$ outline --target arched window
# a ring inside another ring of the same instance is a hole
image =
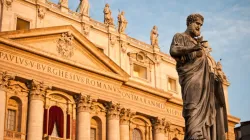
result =
[[[21,132],[21,127],[22,111],[22,103],[20,99],[16,97],[12,97],[8,100],[8,104],[6,116],[6,130]]]
[[[140,130],[135,128],[133,131],[133,139],[131,140],[142,140],[142,135]]]
[[[61,108],[56,106],[52,106],[49,110],[49,117],[48,134],[51,136],[63,138],[64,134],[64,116],[63,112]]]
[[[101,119],[95,116],[91,119],[91,139],[89,140],[101,140],[102,138],[102,124]]]

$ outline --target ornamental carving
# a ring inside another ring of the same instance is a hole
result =
[[[38,9],[38,16],[40,19],[44,19],[46,13],[46,9],[42,7],[39,6]]]
[[[120,118],[120,123],[123,124],[129,124],[129,121],[132,116],[136,114],[134,113],[132,113],[130,109],[121,108],[123,109],[121,109]]]
[[[5,0],[5,4],[8,10],[8,8],[11,8],[13,1],[14,0]]]
[[[104,115],[105,115],[106,111],[105,107],[101,104],[95,101],[94,101],[92,106],[91,107],[91,113],[97,115],[101,114]]]
[[[93,107],[93,102],[94,100],[88,95],[83,95],[82,93],[76,98],[77,106],[77,112],[89,112]]]
[[[14,77],[6,72],[1,72],[0,75],[0,88],[3,89],[7,89],[8,88],[10,84],[10,80],[14,79]]]
[[[37,81],[35,80],[31,80],[33,81],[29,82],[27,86],[30,88],[30,100],[40,100],[44,101],[46,90],[50,88],[44,84],[44,82]]]
[[[122,41],[121,44],[121,51],[124,53],[126,53],[127,49],[127,45],[126,42]]]
[[[88,36],[90,31],[90,25],[83,23],[82,24],[82,33],[86,36]]]
[[[64,7],[68,7],[68,0],[60,0],[59,3],[59,5]]]
[[[111,46],[114,46],[116,44],[117,40],[116,36],[111,34],[110,34],[109,38]]]
[[[62,34],[58,41],[57,42],[57,50],[59,54],[63,57],[68,58],[72,57],[74,54],[73,39],[74,39],[73,35],[69,32],[65,33],[62,33]]]
[[[165,120],[167,119],[163,118],[161,119],[156,119],[152,121],[154,126],[155,133],[165,133],[166,131],[167,128],[169,131],[171,123]]]
[[[107,118],[110,119],[119,119],[121,108],[119,103],[113,104],[115,103],[110,102],[106,104],[107,114]]]
[[[29,90],[24,83],[22,83],[17,81],[11,80],[9,82],[8,92],[11,93],[12,93],[16,95],[22,95],[27,96],[27,94]]]

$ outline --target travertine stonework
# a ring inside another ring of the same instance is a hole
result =
[[[82,0],[79,12],[74,12],[68,9],[68,0],[62,0],[57,4],[44,0],[1,0],[0,13],[0,107],[0,131],[0,139],[8,140],[12,139],[19,140],[65,140],[90,140],[93,134],[99,140],[130,140],[134,137],[140,135],[142,140],[182,140],[184,135],[184,120],[182,116],[182,110],[181,89],[178,83],[178,76],[175,69],[176,63],[169,55],[160,51],[157,38],[158,32],[153,31],[152,45],[137,40],[125,34],[127,22],[125,15],[121,13],[118,28],[112,25],[111,12],[107,8],[104,23],[89,18],[89,0]],[[53,106],[59,107],[63,113],[62,117],[64,121],[62,125],[63,137],[59,138],[49,134],[50,110]],[[234,125],[239,122],[238,118],[228,115],[229,125],[228,139],[234,140]],[[11,130],[7,127],[8,113],[11,109],[16,111],[15,129]],[[21,19],[29,22],[30,30],[20,30],[16,31],[17,19]],[[228,94],[227,89],[229,82],[224,80],[224,88],[228,109]],[[176,89],[172,91],[168,85],[170,79],[175,80]],[[226,78],[219,63],[218,68],[221,72],[221,77]],[[140,68],[137,72],[136,65]]]

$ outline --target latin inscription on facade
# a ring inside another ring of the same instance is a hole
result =
[[[166,111],[167,114],[175,116],[182,117],[182,115],[181,111],[176,109],[172,108],[166,106],[165,103],[143,96],[135,94],[134,93],[123,90],[119,87],[112,84],[107,83],[107,82],[91,78],[79,73],[69,71],[59,67],[54,66],[40,62],[28,59],[20,56],[5,52],[1,50],[0,51],[0,60],[13,63],[14,64],[34,70],[38,71],[58,77],[73,81],[79,83],[96,88],[97,88],[111,92],[115,93],[120,96],[120,97],[140,104],[152,107]]]

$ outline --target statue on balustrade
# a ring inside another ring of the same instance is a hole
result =
[[[114,21],[112,17],[112,13],[109,7],[109,4],[106,4],[104,10],[103,9],[104,17],[104,23],[107,25],[114,25]]]
[[[158,30],[157,26],[154,26],[152,30],[151,31],[150,38],[151,44],[153,47],[157,47],[158,49],[159,45],[158,43],[158,39],[159,33],[158,35]]]
[[[170,48],[170,54],[177,61],[176,67],[179,77],[179,82],[181,86],[182,91],[183,107],[183,116],[185,120],[185,140],[225,140],[226,136],[225,134],[228,130],[227,114],[226,110],[226,106],[223,88],[222,83],[221,74],[218,74],[216,63],[209,53],[210,53],[211,49],[208,44],[208,42],[203,40],[203,37],[200,37],[200,31],[203,24],[204,20],[203,16],[199,14],[192,14],[187,17],[186,23],[187,27],[186,32],[180,33],[176,33],[173,38]]]
[[[88,16],[89,16],[89,6],[90,8],[89,1],[87,0],[80,0],[80,3],[76,11],[79,11],[81,15]]]
[[[120,33],[124,33],[128,23],[126,19],[125,18],[125,13],[123,10],[120,14],[119,12],[118,19],[118,32]]]

